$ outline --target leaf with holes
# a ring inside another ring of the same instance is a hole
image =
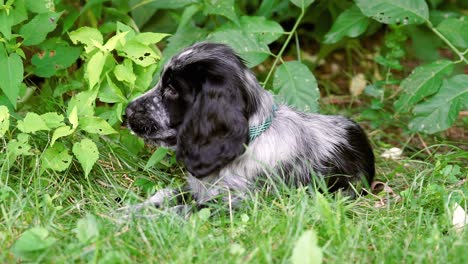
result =
[[[437,92],[442,84],[442,78],[452,72],[453,68],[453,62],[446,60],[440,60],[435,62],[417,67],[407,78],[402,81],[401,86],[402,93],[397,101],[395,101],[394,105],[397,112],[408,112],[412,106],[420,101],[424,98]]]
[[[92,116],[85,116],[87,117],[82,117],[79,122],[79,128],[89,133],[97,134],[102,135],[107,135],[117,133],[105,120],[98,117]]]
[[[146,67],[156,63],[160,58],[151,48],[146,45],[135,40],[129,40],[121,50],[121,55],[130,59],[137,64],[141,66]]]
[[[306,8],[314,2],[316,0],[291,0],[289,1],[298,7],[304,9]]]
[[[48,230],[42,227],[33,227],[23,232],[19,238],[14,244],[12,248],[13,253],[18,257],[27,260],[37,260],[37,256],[38,256],[51,246],[57,241],[54,237],[50,236]]]
[[[227,30],[220,30],[214,32],[208,36],[208,40],[210,41],[227,44],[231,46],[247,63],[247,67],[253,67],[259,64],[265,60],[269,56],[270,52],[268,46],[264,43],[260,43],[255,37],[251,37],[240,30],[229,29]]]
[[[376,20],[381,23],[388,24],[401,24],[405,25],[412,24],[421,24],[429,20],[429,10],[425,0],[356,0],[356,4],[361,10],[363,14]]]
[[[76,47],[70,47],[66,44],[61,43],[54,46],[48,47],[35,54],[32,58],[31,62],[35,66],[34,70],[34,74],[38,76],[46,78],[54,75],[60,70],[65,69],[72,65],[79,57],[80,53],[80,49]]]
[[[17,137],[17,139],[13,139],[8,142],[7,147],[7,152],[8,154],[13,156],[14,157],[23,155],[26,156],[33,155],[30,151],[31,147],[28,143],[29,139],[29,135],[20,133]]]
[[[57,22],[62,13],[46,12],[48,13],[41,13],[37,15],[31,20],[26,24],[21,27],[20,33],[23,38],[23,45],[27,46],[36,45],[44,41],[49,33],[53,31],[57,27]]]
[[[360,35],[365,32],[370,22],[370,19],[362,14],[362,13],[356,5],[353,5],[351,8],[347,9],[338,16],[329,32],[325,35],[324,39],[324,43],[335,43],[339,41],[346,36],[354,38]]]
[[[280,98],[281,98],[287,103],[300,109],[307,111],[317,112],[319,108],[318,100],[320,95],[315,77],[305,65],[297,61],[289,61],[281,65],[276,69],[273,86],[275,91],[277,91]]]
[[[41,164],[42,162],[41,170],[41,174],[45,169],[50,169],[61,172],[67,169],[71,163],[72,157],[68,152],[68,150],[62,143],[58,142],[50,147],[45,151],[41,157]]]
[[[437,27],[441,34],[445,36],[453,45],[463,49],[468,49],[468,21],[463,19],[449,18],[442,21]],[[465,18],[467,17],[462,17]]]
[[[208,14],[220,15],[225,17],[237,24],[239,24],[239,23],[235,10],[235,5],[234,0],[205,0],[204,3],[204,13],[210,15]]]
[[[16,108],[17,99],[19,94],[20,88],[23,78],[24,69],[23,68],[23,63],[19,55],[15,54],[9,54],[11,55],[0,60],[0,77],[1,75],[0,87],[9,100],[12,105]]]
[[[296,264],[308,263],[309,264],[318,264],[322,263],[323,255],[322,249],[319,247],[318,242],[317,236],[314,230],[308,230],[303,233],[298,240],[294,246],[291,258],[291,263]]]
[[[159,147],[152,155],[145,166],[144,169],[147,170],[151,167],[158,163],[165,158],[168,152],[168,149],[163,147]]]
[[[434,133],[445,130],[451,127],[457,118],[460,109],[468,107],[468,75],[464,74],[462,75],[457,75],[443,81],[442,85],[438,93],[426,101],[417,105],[412,112],[417,116],[409,123],[409,128],[414,131],[419,131],[427,133]]]
[[[80,27],[80,28],[76,30],[69,33],[69,36],[73,44],[81,43],[85,45],[85,49],[86,53],[90,53],[92,51],[96,48],[95,44],[96,42],[102,45],[103,41],[103,37],[99,30],[95,28],[85,27]]]
[[[7,107],[2,105],[0,105],[0,138],[4,137],[5,133],[9,130],[10,120],[10,115]]]
[[[38,131],[45,130],[47,131],[50,130],[46,123],[42,118],[42,117],[37,114],[33,112],[28,112],[26,116],[23,120],[19,120],[17,126],[18,129],[24,133],[34,133]]]
[[[75,156],[81,165],[85,173],[85,177],[89,177],[88,176],[92,168],[97,161],[99,157],[99,153],[98,149],[96,145],[92,140],[86,138],[78,142],[73,145],[72,151]]]

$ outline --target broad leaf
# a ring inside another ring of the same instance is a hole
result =
[[[319,247],[316,233],[312,230],[308,230],[303,233],[298,240],[295,245],[293,250],[291,259],[291,263],[296,264],[318,264],[322,263],[323,257],[323,253],[321,248]]]
[[[454,45],[460,48],[464,49],[468,49],[468,21],[460,19],[453,18],[449,18],[442,21],[437,27],[438,30]]]
[[[55,171],[59,171],[60,172],[66,170],[69,166],[73,157],[68,154],[68,150],[62,143],[58,142],[50,147],[45,151],[41,157],[42,166],[41,167],[41,173],[46,169],[51,169]]]
[[[73,133],[76,129],[78,125],[78,120],[77,107],[74,107],[68,117],[69,122],[73,125],[72,126],[71,128],[67,126],[58,127],[54,132],[51,141],[51,146],[53,146],[57,139],[63,137],[67,136]]]
[[[95,164],[99,157],[99,153],[98,149],[96,145],[92,140],[88,139],[83,139],[83,140],[74,144],[72,150],[73,153],[81,165],[85,173],[85,177],[88,177],[89,174],[94,164]]]
[[[399,98],[394,104],[395,108],[397,112],[408,112],[412,106],[424,98],[437,92],[442,84],[442,78],[446,75],[451,73],[453,69],[453,62],[446,60],[441,60],[435,62],[417,67],[401,84],[402,93]]]
[[[163,9],[176,9],[181,8],[190,4],[196,3],[200,0],[173,0],[169,1],[152,1],[147,5],[152,8]]]
[[[276,40],[284,34],[284,31],[280,24],[274,21],[268,20],[263,17],[257,16],[242,16],[240,19],[240,26],[233,23],[227,23],[217,29],[217,31],[228,30],[241,30],[245,34],[251,36],[255,36],[260,43],[265,44],[270,44]]]
[[[459,112],[462,107],[466,107],[468,100],[468,75],[457,75],[449,79],[444,80],[442,85],[438,93],[428,100],[416,106],[413,111],[416,116],[409,124],[409,128],[414,131],[420,131],[428,133],[434,133],[445,130],[451,127],[457,118]]]
[[[7,153],[12,156],[14,157],[23,155],[26,156],[33,155],[30,151],[31,147],[28,143],[29,139],[29,135],[20,133],[17,137],[17,139],[13,139],[8,142],[7,147]]]
[[[24,70],[22,61],[19,55],[15,54],[9,54],[11,55],[0,60],[0,88],[8,98],[12,105],[16,108],[17,99],[19,94],[20,88],[21,82],[22,84]]]
[[[156,63],[160,58],[151,48],[146,45],[135,40],[129,40],[122,49],[122,55],[130,59],[137,64],[141,66],[146,67]]]
[[[8,109],[6,106],[0,105],[0,138],[2,138],[9,129],[10,122],[9,117],[10,117]]]
[[[80,129],[81,129],[90,133],[102,135],[107,135],[117,133],[105,120],[98,117],[92,116],[85,116],[80,119],[79,124]]]
[[[109,76],[110,75],[106,75],[106,78],[107,82],[102,85],[99,91],[98,97],[100,101],[108,103],[116,103],[118,102],[125,103],[128,101],[127,100],[123,94],[119,87],[117,87]]]
[[[13,246],[13,251],[16,256],[23,259],[29,260],[33,260],[37,255],[41,253],[45,250],[53,245],[56,241],[55,237],[50,236],[48,230],[44,228],[40,227],[33,227],[33,228],[26,230],[15,243]]]
[[[374,19],[381,23],[388,24],[401,24],[405,25],[412,24],[421,24],[429,20],[429,12],[427,4],[424,0],[355,0],[357,5],[365,15]]]
[[[54,11],[55,8],[54,1],[46,0],[25,0],[25,5],[28,10],[34,13],[44,13]]]
[[[86,69],[86,74],[88,78],[89,84],[89,89],[92,90],[97,83],[98,85],[100,78],[107,56],[108,55],[98,51],[91,58],[87,64]]]
[[[235,10],[235,5],[234,0],[205,0],[204,3],[204,13],[207,14],[212,14],[224,16],[232,21],[237,24],[239,24],[239,23]]]
[[[86,53],[89,53],[95,49],[97,47],[93,44],[96,42],[101,44],[102,46],[103,41],[103,37],[99,30],[95,28],[85,27],[80,27],[80,28],[74,31],[69,33],[70,39],[72,40],[73,44],[82,43],[85,45],[85,49]]]
[[[99,230],[97,221],[95,216],[91,214],[87,214],[85,218],[78,220],[76,228],[72,231],[76,233],[76,236],[81,243],[89,243],[94,242],[98,239],[99,235]]]
[[[155,44],[159,42],[163,39],[171,35],[162,33],[146,32],[142,32],[144,33],[140,33],[133,38],[133,40],[134,40],[145,45]]]
[[[60,115],[55,112],[50,112],[48,113],[42,114],[40,117],[43,119],[46,124],[48,128],[53,129],[64,125],[63,121],[64,119],[63,115]]]
[[[306,8],[314,2],[316,0],[290,0],[290,2],[291,2],[298,7],[304,9]]]
[[[52,31],[56,28],[58,20],[62,13],[47,12],[49,13],[41,13],[37,15],[20,29],[20,33],[23,38],[23,45],[27,46],[36,45],[42,42],[46,39],[48,33]]]
[[[5,9],[1,9],[3,10],[0,10],[0,33],[3,34],[4,37],[9,40],[11,37],[11,27],[12,27],[14,23],[14,19],[12,14],[8,14],[6,10]]]
[[[317,112],[319,108],[318,100],[320,95],[315,77],[305,65],[297,61],[289,61],[281,65],[276,69],[274,81],[274,90],[277,91],[279,96],[289,104],[300,109],[307,111]]]
[[[103,47],[106,51],[111,51],[115,49],[118,44],[123,45],[124,43],[125,36],[128,34],[128,31],[124,32],[120,32],[115,35],[109,39]],[[95,43],[94,41],[93,43]]]
[[[324,39],[324,43],[335,43],[341,40],[341,39],[346,36],[355,38],[365,32],[370,22],[370,19],[362,14],[362,13],[356,5],[353,5],[351,8],[347,9],[338,16],[333,25],[330,31],[326,34]]]
[[[229,29],[225,30],[216,31],[209,35],[208,40],[210,41],[227,44],[231,46],[247,63],[247,67],[253,67],[259,64],[265,60],[269,56],[270,52],[268,46],[264,43],[260,43],[254,36],[252,37],[246,34],[240,30]]]
[[[146,170],[158,163],[165,158],[168,152],[168,149],[163,147],[159,147],[152,155],[148,161],[144,168]]]
[[[97,95],[97,90],[87,90],[89,91],[80,92],[70,99],[67,110],[67,115],[70,116],[72,112],[72,111],[75,107],[78,111],[76,116],[90,116],[94,115],[94,110],[95,102]]]
[[[46,131],[50,130],[46,123],[41,116],[33,112],[28,112],[26,116],[23,120],[19,120],[17,126],[18,129],[24,133],[34,133],[41,130],[46,130]]]
[[[34,55],[31,61],[34,66],[35,66],[34,73],[38,76],[46,78],[55,75],[58,70],[66,69],[74,63],[79,57],[80,53],[80,49],[75,47],[70,47],[66,44],[58,44],[55,46],[46,48],[42,50]]]
[[[125,59],[123,64],[116,65],[114,69],[114,74],[117,80],[122,81],[128,83],[132,85],[134,84],[136,80],[136,76],[133,72],[133,66],[131,61],[127,59]]]

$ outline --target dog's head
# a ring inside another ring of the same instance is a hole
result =
[[[162,72],[159,82],[155,87],[129,104],[126,110],[128,126],[132,131],[150,143],[175,148],[178,159],[183,161],[190,172],[196,177],[204,177],[217,170],[244,152],[244,144],[248,144],[249,137],[248,118],[256,109],[254,90],[252,76],[239,56],[229,47],[223,44],[207,43],[199,43],[184,50],[169,61]]]

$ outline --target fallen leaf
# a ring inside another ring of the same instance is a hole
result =
[[[382,159],[383,158],[392,159],[392,160],[396,160],[400,158],[401,158],[403,152],[402,149],[394,147],[384,151],[385,152],[381,154]]]
[[[367,84],[364,74],[360,73],[356,74],[351,80],[349,90],[352,96],[357,96],[361,95],[365,88]]]
[[[457,203],[456,202],[453,208],[453,212],[452,223],[454,227],[456,232],[460,234],[463,230],[463,229],[468,223],[468,215],[462,207]]]

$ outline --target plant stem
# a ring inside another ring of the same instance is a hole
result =
[[[281,49],[277,55],[273,64],[268,74],[263,83],[264,88],[265,87],[269,80],[273,72],[281,57],[297,29],[305,13],[305,9],[303,7],[301,13],[291,31],[291,32],[288,33],[288,36],[283,45]]]
[[[428,27],[440,38],[459,56],[460,61],[462,61],[466,64],[468,64],[468,60],[464,57],[464,52],[459,51],[443,34],[439,32],[436,28],[429,24]]]

